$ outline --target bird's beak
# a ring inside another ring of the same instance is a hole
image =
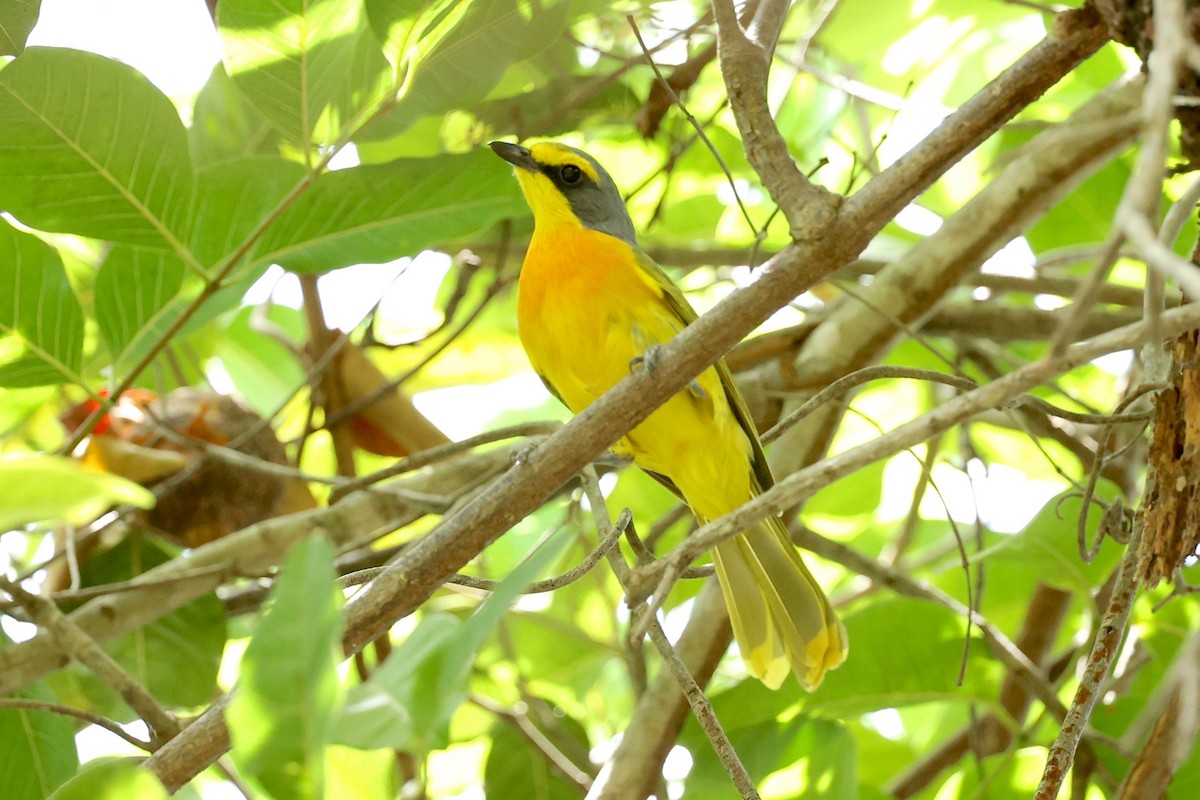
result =
[[[496,154],[516,167],[535,173],[539,171],[539,166],[533,159],[528,148],[513,143],[498,141],[492,141],[488,145]]]

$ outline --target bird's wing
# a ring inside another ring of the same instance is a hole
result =
[[[774,482],[753,419],[725,361],[722,357],[714,365],[731,409],[750,442],[752,450],[751,465],[760,490],[768,489]],[[694,321],[698,316],[680,290],[649,255],[635,248],[634,252],[639,266],[649,274],[661,289],[664,302],[685,327]],[[678,490],[668,485],[677,495]]]

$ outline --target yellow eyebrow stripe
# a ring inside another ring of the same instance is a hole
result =
[[[537,143],[530,148],[530,154],[536,162],[549,166],[561,166],[569,164],[576,166],[580,169],[595,183],[600,183],[599,175],[596,169],[590,161],[574,152],[554,143]]]

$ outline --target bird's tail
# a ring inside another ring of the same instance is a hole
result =
[[[842,663],[847,654],[847,635],[821,588],[805,566],[779,518],[769,518],[751,530],[717,546],[714,552],[717,571],[737,642],[749,671],[771,689],[779,688],[790,670],[805,688],[812,690],[820,684],[826,672]]]

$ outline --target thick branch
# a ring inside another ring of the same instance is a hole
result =
[[[1107,29],[1089,7],[1063,12],[1056,17],[1051,34],[955,111],[916,147],[901,157],[846,201],[842,214],[866,225],[881,215],[890,219],[942,174],[965,153],[975,148],[1010,118],[1037,99],[1048,89],[1108,41]]]
[[[768,262],[757,282],[732,294],[666,345],[653,368],[636,370],[532,452],[525,459],[409,551],[347,606],[346,652],[354,652],[421,604],[446,578],[540,504],[554,490],[694,378],[775,311],[837,267],[856,257],[892,214],[1007,118],[972,100],[969,104],[984,120],[982,125],[961,109],[931,135],[932,145],[923,143],[913,150],[919,163],[941,158],[941,169],[925,169],[902,186],[894,180],[873,180],[855,196],[856,213],[838,218],[811,237],[797,241]],[[1047,39],[985,89],[982,95],[1001,101],[1010,116],[1043,91],[1104,41],[1102,33],[1077,33],[1063,40]],[[948,126],[959,134],[943,132]]]

